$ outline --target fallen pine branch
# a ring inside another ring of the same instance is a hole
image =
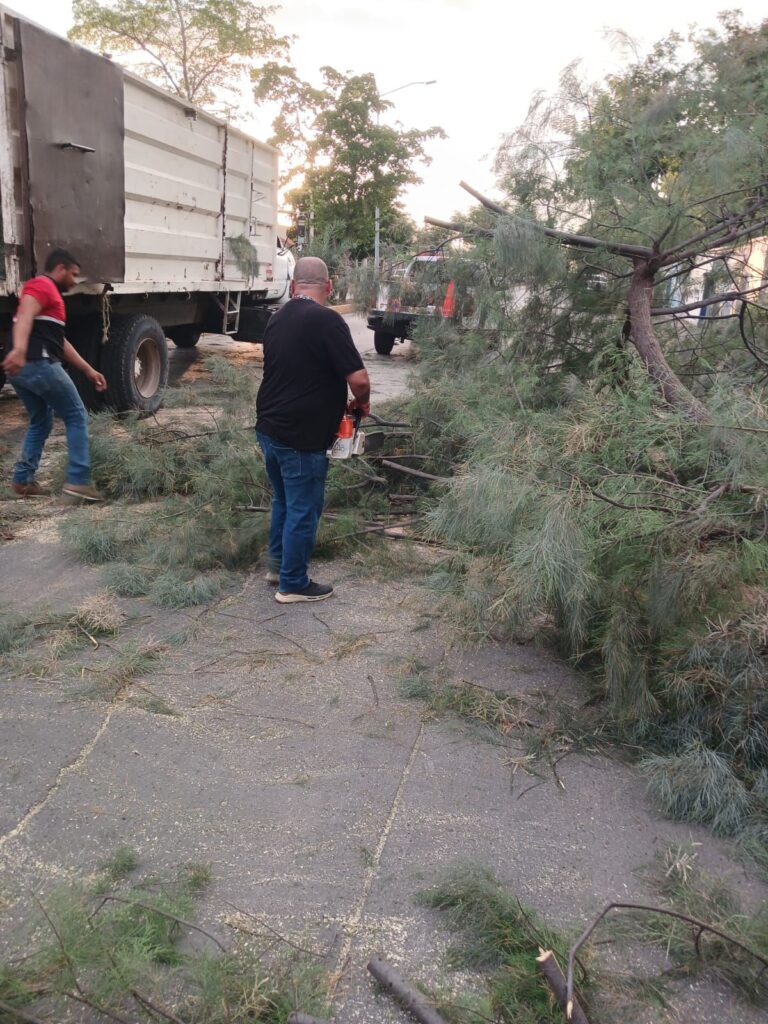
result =
[[[395,523],[381,524],[366,527],[360,530],[340,535],[340,536],[329,538],[332,542],[378,532],[382,532],[414,525],[419,521],[421,517]]]
[[[389,468],[397,470],[406,474],[433,481],[445,483],[451,482],[451,478],[428,473],[405,466],[387,459],[382,459],[381,464]]]
[[[761,973],[768,969],[768,958],[759,953],[739,940],[715,927],[686,914],[669,909],[631,903],[610,902],[603,910],[588,926],[569,951],[566,992],[567,998],[567,1007],[573,1006],[574,978],[574,966],[577,954],[596,928],[610,911],[617,909],[630,910],[669,916],[690,924],[695,931],[694,948],[697,956],[701,957],[701,937],[704,932],[708,932],[738,948],[762,964]],[[566,1008],[566,1016],[568,1020],[579,1018],[572,1018]]]
[[[0,1001],[0,1011],[11,1017],[30,1024],[46,1024],[46,1022],[37,1017],[31,1015],[3,1001]]]
[[[175,1015],[171,1010],[153,1002],[141,993],[134,989],[131,989],[131,994],[137,1003],[148,1011],[154,1016],[158,1016],[166,1020],[171,1024],[186,1024],[183,1020]]]
[[[383,426],[395,428],[410,428],[412,425],[408,423],[394,422],[385,420],[370,412],[366,419],[373,421],[373,424],[377,426]]]
[[[371,958],[366,968],[386,990],[409,1012],[422,1024],[446,1024],[445,1020],[417,989],[412,986],[397,970],[385,961],[382,957],[377,955]]]
[[[102,897],[99,905],[92,916],[96,915],[106,902],[114,902],[143,909],[172,921],[179,925],[198,932],[213,941],[222,952],[226,953],[227,949],[216,937],[201,927],[155,906],[138,901],[111,894]]]
[[[69,991],[64,993],[65,996],[83,1005],[87,1006],[103,1016],[116,1022],[116,1024],[132,1024],[128,1019],[97,1003],[87,996],[75,992]]]

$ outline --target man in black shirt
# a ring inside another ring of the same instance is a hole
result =
[[[269,547],[270,570],[266,580],[278,584],[276,599],[280,604],[322,600],[332,595],[334,588],[309,580],[308,567],[323,506],[328,461],[325,450],[332,444],[347,403],[347,385],[354,396],[348,408],[369,415],[370,381],[348,327],[340,315],[325,307],[332,288],[325,262],[312,256],[298,260],[291,285],[291,300],[271,318],[265,331],[263,380],[258,393],[256,430],[273,492]]]

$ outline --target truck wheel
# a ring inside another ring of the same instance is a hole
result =
[[[116,319],[113,323],[102,357],[102,369],[108,383],[107,404],[117,411],[136,410],[153,413],[161,404],[168,378],[168,347],[163,329],[154,318],[144,314],[137,314]]]
[[[376,353],[383,355],[389,355],[394,347],[395,340],[395,336],[389,333],[378,331],[374,331],[374,345]]]
[[[192,324],[169,328],[166,332],[177,348],[189,349],[196,346],[202,333],[202,328],[196,325]]]

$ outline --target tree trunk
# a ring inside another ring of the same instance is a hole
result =
[[[706,408],[688,390],[669,366],[655,335],[651,315],[653,284],[653,272],[647,259],[634,259],[634,269],[630,282],[628,300],[631,329],[630,338],[651,377],[668,403],[682,409],[690,416],[700,422],[706,422],[710,419]]]

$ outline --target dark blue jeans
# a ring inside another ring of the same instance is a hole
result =
[[[309,585],[308,566],[316,540],[317,528],[323,507],[328,461],[325,451],[303,452],[286,446],[257,431],[257,439],[264,454],[266,471],[273,491],[268,553],[271,568],[280,573],[279,589],[283,592],[299,591]]]
[[[45,443],[52,429],[54,412],[64,421],[69,457],[66,481],[73,484],[87,484],[90,479],[90,468],[87,412],[74,384],[61,365],[44,360],[36,360],[27,363],[9,382],[14,388],[29,414],[30,424],[23,442],[21,457],[14,467],[13,478],[14,483],[28,483],[34,480]]]

